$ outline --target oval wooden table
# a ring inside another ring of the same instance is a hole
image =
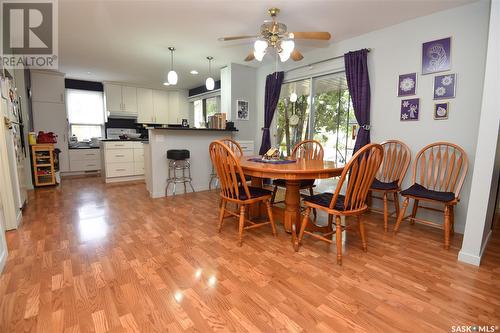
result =
[[[283,179],[286,181],[285,204],[285,208],[283,216],[283,223],[286,231],[292,233],[292,239],[295,243],[298,228],[300,224],[300,181],[310,179],[323,179],[340,176],[344,167],[339,167],[332,161],[297,160],[295,163],[281,164],[266,163],[250,161],[252,157],[246,156],[240,157],[240,164],[244,173],[252,177],[252,186],[259,187],[263,187],[263,178]],[[256,210],[260,211],[259,207],[254,207],[254,215]]]

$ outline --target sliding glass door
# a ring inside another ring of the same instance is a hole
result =
[[[357,123],[353,112],[344,72],[315,77],[283,84],[275,117],[276,125],[276,142],[284,156],[289,156],[294,145],[304,139],[316,139],[323,145],[325,152],[325,159],[334,161],[341,165],[345,164],[352,155],[357,127]]]

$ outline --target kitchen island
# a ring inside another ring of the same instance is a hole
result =
[[[173,187],[171,185],[167,194],[166,188],[168,173],[168,161],[166,157],[167,150],[172,149],[186,149],[190,151],[190,157],[192,184],[196,191],[208,190],[210,177],[212,170],[212,166],[209,154],[209,146],[212,141],[228,137],[232,137],[234,130],[200,129],[194,128],[171,127],[167,128],[149,128],[149,142],[144,145],[145,171],[145,178],[147,190],[152,198],[157,198],[172,194]],[[177,194],[183,193],[183,190],[178,190],[182,187],[177,187]]]

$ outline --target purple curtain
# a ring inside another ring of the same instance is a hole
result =
[[[265,94],[264,124],[262,138],[262,142],[260,147],[259,154],[262,155],[266,153],[269,148],[271,148],[270,132],[270,128],[273,118],[276,107],[279,99],[281,87],[283,80],[284,76],[284,72],[280,71],[268,75],[266,79]]]
[[[370,143],[370,87],[367,60],[367,55],[369,51],[365,49],[349,52],[344,55],[347,83],[353,106],[355,116],[360,127],[356,139],[353,154],[363,146]]]

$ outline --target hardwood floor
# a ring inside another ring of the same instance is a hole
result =
[[[226,331],[269,332],[274,331],[307,332],[450,332],[452,325],[500,325],[500,239],[498,232],[494,235],[480,268],[456,262],[461,239],[458,234],[452,237],[450,251],[442,248],[442,231],[419,225],[403,223],[399,234],[384,233],[382,215],[365,215],[369,251],[363,254],[358,236],[349,231],[342,267],[336,264],[335,247],[306,237],[298,254],[293,251],[289,236],[279,224],[277,239],[266,227],[246,231],[242,248],[237,247],[238,236],[237,223],[228,218],[221,234],[217,233],[217,193],[205,192],[153,200],[148,197],[144,184],[122,185],[101,183],[99,178],[65,180],[60,188],[38,190],[31,193],[21,229],[7,234],[9,251],[8,263],[0,279],[0,332],[115,332]],[[390,219],[390,230],[395,222]]]

